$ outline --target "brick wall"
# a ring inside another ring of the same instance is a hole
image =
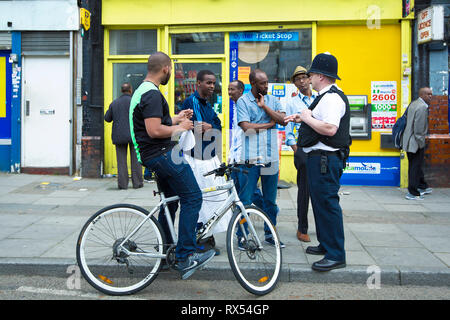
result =
[[[449,134],[448,111],[448,96],[433,96],[432,100],[429,107],[429,134]]]
[[[425,179],[431,187],[450,187],[450,141],[448,117],[448,96],[434,96],[429,107],[429,134],[426,139],[427,143],[425,151],[425,168],[424,166]]]
[[[101,7],[102,1],[97,1],[81,0],[82,7],[87,8],[91,13],[91,28],[83,34],[83,58],[82,95],[83,115],[81,149],[81,177],[97,178],[102,176],[103,154],[103,126],[104,122],[103,118],[104,110],[103,101],[104,97],[103,78],[104,73],[103,68],[103,27],[101,23]]]
[[[88,178],[97,178],[101,177],[102,168],[101,167],[103,162],[98,160],[103,158],[103,145],[101,137],[91,136],[83,136],[81,142],[82,140],[82,159],[81,176]]]

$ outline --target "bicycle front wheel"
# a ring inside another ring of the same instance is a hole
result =
[[[76,252],[78,264],[84,277],[93,287],[102,292],[111,295],[123,295],[132,294],[148,286],[156,277],[161,267],[161,257],[151,257],[145,254],[152,254],[159,255],[163,254],[165,239],[163,232],[158,222],[153,216],[146,220],[148,213],[145,209],[133,205],[123,204],[118,204],[101,209],[89,219],[83,228],[78,239]],[[127,240],[123,242],[142,222],[142,226]],[[128,253],[120,248],[121,243]]]
[[[234,274],[242,286],[248,291],[256,295],[264,295],[272,291],[275,287],[278,281],[281,269],[282,259],[281,249],[278,235],[268,216],[258,208],[254,206],[246,206],[245,208],[248,216],[254,228],[255,233],[253,233],[242,213],[239,211],[234,214],[230,222],[227,233],[227,248],[229,261]],[[264,242],[268,237],[273,239],[274,245]],[[262,246],[258,246],[258,239]]]

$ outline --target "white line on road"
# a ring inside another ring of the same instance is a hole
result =
[[[99,299],[106,299],[104,298],[112,299],[116,299],[139,300],[146,300],[139,298],[131,297],[127,296],[126,298],[122,297],[105,296],[101,295],[94,294],[88,293],[83,293],[79,291],[61,290],[54,289],[38,288],[25,286],[21,286],[15,291],[24,292],[42,294],[46,294],[64,296],[70,296],[82,298]]]

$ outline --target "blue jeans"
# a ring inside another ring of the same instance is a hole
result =
[[[243,169],[248,170],[248,174],[238,173],[239,176],[240,198],[244,206],[249,205],[256,200],[255,197],[255,193],[257,189],[257,183],[260,177],[261,178],[262,194],[262,205],[261,209],[266,213],[274,226],[276,225],[278,210],[276,203],[278,180],[278,173],[271,175],[261,175],[261,166],[254,166],[247,169],[244,165]],[[265,231],[266,235],[270,235],[270,229],[265,225]]]
[[[244,187],[247,180],[247,177],[244,178],[240,176],[240,174],[232,170],[231,177],[234,181],[236,190],[239,196],[240,194],[241,187]],[[261,190],[257,187],[256,186],[254,194],[252,196],[252,203],[263,210],[264,212],[264,202]],[[241,186],[242,181],[240,180],[244,180],[244,185]]]
[[[320,247],[326,250],[325,258],[336,261],[345,261],[344,236],[344,232],[342,211],[339,202],[339,197],[338,193],[340,186],[340,178],[343,172],[343,161],[336,155],[327,155],[327,168],[326,173],[321,173],[321,155],[309,155],[307,161],[307,173],[311,199],[316,226],[316,232]]]
[[[185,260],[187,256],[195,252],[196,248],[196,227],[202,202],[202,193],[197,183],[191,168],[187,163],[175,164],[171,158],[172,150],[167,153],[152,159],[144,163],[145,166],[157,174],[159,186],[167,198],[176,195],[180,197],[180,212],[178,236],[178,241],[176,249],[176,256],[177,260]],[[165,234],[169,243],[174,243],[170,241],[171,237],[166,218],[164,214],[164,210],[161,210],[158,219],[161,224]],[[173,220],[177,207],[177,203],[169,205],[169,210]]]

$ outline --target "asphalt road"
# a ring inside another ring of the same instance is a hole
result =
[[[267,300],[281,300],[285,301],[306,300],[450,300],[450,287],[384,285],[380,283],[379,289],[369,289],[366,285],[338,284],[319,284],[292,282],[279,283],[276,289],[271,293],[262,297],[257,297],[247,292],[235,281],[216,281],[157,279],[147,288],[132,296],[120,297],[107,296],[95,290],[83,279],[78,283],[71,281],[67,278],[56,277],[0,275],[0,300],[192,300],[219,300],[263,302]]]

